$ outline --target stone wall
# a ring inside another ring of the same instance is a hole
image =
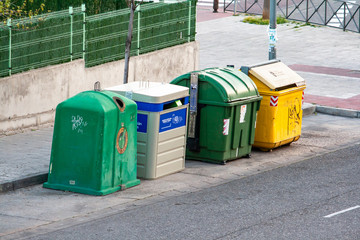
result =
[[[92,90],[95,82],[99,80],[102,88],[123,84],[123,78],[124,60],[116,61],[89,68],[85,68],[83,59],[67,63],[29,71],[4,78],[0,78],[0,136],[7,135],[22,131],[25,129],[35,129],[43,125],[50,124],[54,121],[56,106],[61,102],[71,97],[80,92],[88,90]],[[131,57],[129,73],[129,82],[136,81],[145,81],[168,82],[180,75],[198,69],[199,59],[199,47],[197,42],[189,43],[168,48],[135,57]]]

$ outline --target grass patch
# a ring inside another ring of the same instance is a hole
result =
[[[302,24],[298,22],[292,22],[296,24],[297,25],[293,27],[296,28],[298,28],[308,26],[316,28],[317,27],[321,27],[310,23],[304,23]]]
[[[261,25],[269,25],[269,19],[262,19],[262,17],[258,17],[250,16],[249,17],[245,17],[243,20],[244,23],[254,24]],[[283,17],[279,17],[281,16],[277,17],[277,24],[281,24],[288,23],[288,20]]]

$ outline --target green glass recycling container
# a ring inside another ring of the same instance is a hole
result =
[[[47,188],[76,192],[92,195],[104,195],[128,188],[139,184],[141,182],[137,178],[137,106],[135,102],[115,93],[107,91],[88,91],[80,93],[73,97],[61,103],[57,106],[56,113],[49,171],[48,176],[48,180],[43,186]]]

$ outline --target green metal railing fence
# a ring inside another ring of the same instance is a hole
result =
[[[150,3],[138,6],[135,13],[134,20],[133,37],[132,46],[130,54],[133,56],[188,42],[195,40],[195,22],[196,6],[194,1],[176,2],[170,3]],[[87,24],[86,39],[86,67],[97,65],[110,61],[122,59],[125,53],[125,42],[127,34],[129,14],[131,14],[128,8],[107,13],[91,16],[86,19]]]
[[[83,52],[83,33],[85,29],[83,27],[83,20],[85,16],[85,11],[81,7],[75,8],[71,7],[69,10],[37,16],[32,18],[28,18],[17,20],[8,19],[6,27],[1,27],[0,32],[0,77],[7,76],[32,69],[71,61],[75,59],[82,58]]]
[[[123,59],[125,50],[125,41],[127,34],[130,9],[123,9],[90,16],[86,16],[85,4],[80,7],[71,7],[67,10],[41,15],[29,19],[9,20],[6,26],[0,26],[0,77],[7,76],[32,69],[71,61],[75,59],[84,58],[86,68],[111,61]],[[195,40],[196,8],[195,1],[176,2],[166,3],[148,3],[139,6],[136,11],[134,21],[133,37],[131,55],[133,56],[188,42]]]
[[[299,21],[343,29],[343,31],[350,31],[360,33],[360,5],[359,1],[353,0],[276,0],[277,13],[287,19]],[[244,13],[261,15],[263,11],[264,0],[246,0],[242,1],[234,0],[226,0],[228,3],[224,1],[224,11],[229,10],[233,11],[235,5],[237,5],[238,12]]]

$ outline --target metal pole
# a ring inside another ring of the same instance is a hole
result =
[[[73,59],[73,46],[72,48],[73,42],[73,7],[71,6],[69,7],[70,21],[70,61],[74,60]]]
[[[347,30],[346,29],[346,9],[347,5],[345,1],[344,4],[344,14],[343,27],[343,31]]]
[[[235,16],[237,11],[236,8],[237,4],[237,0],[234,0],[234,14]],[[246,10],[246,9],[245,8],[245,10]]]
[[[268,32],[269,38],[269,60],[277,59],[276,58],[276,17],[276,0],[270,0],[270,15],[269,34]]]
[[[141,13],[140,9],[141,5],[140,4],[137,8],[137,12],[138,16],[137,21],[138,21],[137,28],[137,55],[140,55],[140,27]]]
[[[188,21],[188,42],[192,41],[191,40],[191,9],[192,7],[191,0],[189,0],[189,6]]]
[[[11,60],[12,56],[11,52],[12,42],[12,26],[11,19],[8,19],[7,21],[7,25],[9,28],[9,53],[8,64],[9,76],[11,76],[12,67]]]
[[[325,0],[325,12],[324,25],[327,25],[327,1]]]
[[[308,18],[309,12],[308,14],[309,6],[309,0],[307,0],[306,3],[306,23],[308,23],[309,19]]]
[[[85,58],[86,44],[86,9],[85,4],[82,4],[81,7],[82,12],[83,16],[83,58],[85,62]]]

